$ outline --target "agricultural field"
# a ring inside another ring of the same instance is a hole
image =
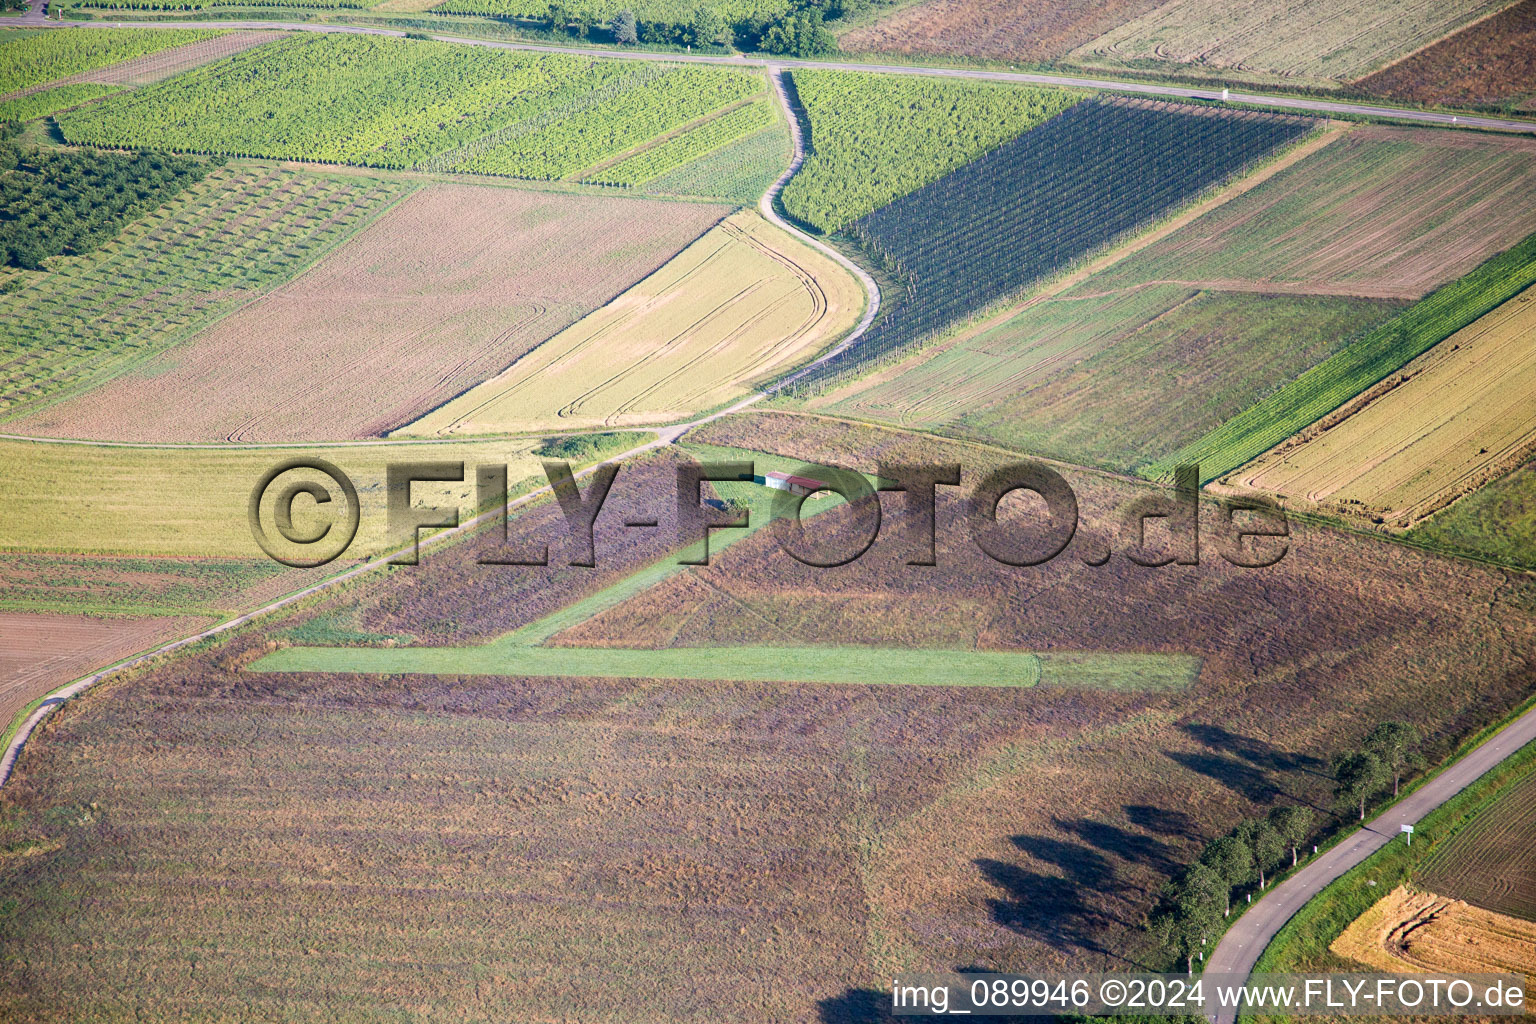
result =
[[[1462,552],[1505,564],[1536,571],[1536,463],[1529,463],[1466,496],[1409,531],[1409,538],[1436,548]]]
[[[745,205],[755,204],[791,162],[792,148],[787,126],[782,121],[772,127],[756,132],[674,170],[660,175],[641,187],[641,191],[649,195],[692,196],[721,199]]]
[[[207,38],[182,44],[94,70],[79,73],[58,83],[93,83],[134,87],[155,83],[187,70],[217,61],[260,45],[287,37],[284,33],[271,31],[231,31],[216,33]]]
[[[642,64],[558,54],[513,53],[427,41],[362,36],[306,34],[263,46],[59,118],[60,130],[71,143],[104,146],[124,145],[236,156],[256,156],[400,168],[459,169],[537,178],[558,178],[584,170],[766,88],[761,75],[735,70]]]
[[[46,273],[0,270],[0,418],[16,419],[73,391],[104,382],[190,337],[212,320],[240,308],[313,262],[408,192],[408,185],[360,178],[343,178],[265,167],[229,166],[215,172],[155,212],[128,225],[120,235],[83,257],[55,257]]]
[[[1175,280],[1212,288],[1320,293],[1414,300],[1457,278],[1536,231],[1536,140],[1385,127],[1359,127],[1260,185],[1117,265],[1099,278],[1104,289]]]
[[[0,611],[53,612],[100,616],[149,615],[221,615],[234,612],[258,598],[297,589],[284,567],[268,558],[148,558],[113,555],[85,555],[58,552],[0,553]]]
[[[1433,891],[1496,913],[1521,918],[1526,925],[1526,973],[1536,974],[1536,945],[1529,944],[1536,931],[1536,871],[1536,775],[1529,775],[1501,791],[1449,841],[1443,844],[1416,873],[1416,878]]]
[[[1536,302],[1531,289],[1453,334],[1361,398],[1227,478],[1229,485],[1280,495],[1290,507],[1313,507],[1402,530],[1514,465],[1528,461],[1536,447],[1536,347],[1529,342],[1536,333]]]
[[[1289,382],[1175,454],[1148,467],[1145,472],[1152,477],[1170,474],[1179,463],[1200,463],[1202,480],[1214,479],[1242,465],[1319,420],[1457,332],[1476,322],[1536,283],[1536,238],[1535,234],[1465,276],[1434,291],[1424,299],[1350,343],[1348,347]]]
[[[1505,6],[1508,0],[1350,0],[1325,6],[1303,0],[1286,0],[1282,3],[1218,3],[1214,0],[1169,0],[1162,5],[1071,51],[1068,61],[1094,68],[1200,71],[1217,75],[1238,72],[1263,80],[1324,86],[1361,77]]]
[[[1040,62],[1057,61],[1070,51],[1157,7],[1157,0],[1111,0],[1104,2],[1081,0],[926,0],[839,35],[839,48],[852,53],[871,51]]]
[[[1266,394],[1277,380],[1290,379],[1341,349],[1353,338],[1393,314],[1394,304],[1332,296],[1304,296],[1210,291],[1170,284],[1101,292],[1092,278],[1060,295],[1030,304],[998,325],[919,354],[844,390],[806,403],[813,410],[932,428],[1054,457],[1132,471],[1195,440]]]
[[[94,669],[211,624],[211,619],[188,617],[99,618],[66,614],[31,614],[0,610],[0,729],[5,728],[28,703],[65,683]]]
[[[1521,1],[1355,83],[1361,89],[1396,100],[1435,105],[1512,107],[1536,93],[1536,0]]]
[[[1334,954],[1375,970],[1396,973],[1511,973],[1536,977],[1536,923],[1487,910],[1431,892],[1417,891],[1400,885],[1350,925],[1329,947]]]
[[[597,166],[682,128],[685,146],[703,136],[694,134],[707,120],[730,116],[727,109],[766,87],[761,76],[716,68],[676,67],[648,75],[641,85],[585,96],[578,109],[563,109],[533,125],[521,125],[477,140],[453,166],[455,170],[536,179],[603,177]],[[690,157],[687,150],[677,156]]]
[[[81,83],[33,91],[27,91],[10,99],[0,100],[0,122],[24,122],[95,100],[118,91],[120,87],[105,84]]]
[[[778,117],[771,101],[765,97],[731,109],[698,124],[684,129],[672,136],[597,170],[586,172],[580,177],[583,182],[639,187],[665,174],[777,123]]]
[[[669,422],[746,396],[749,382],[774,376],[817,353],[854,324],[865,300],[857,281],[841,267],[750,211],[725,220],[661,268],[609,303],[517,359],[508,369],[397,432],[399,436],[499,434],[554,428],[571,429]]]
[[[796,70],[790,78],[808,123],[808,159],[781,194],[784,207],[793,217],[827,234],[949,173],[1081,101],[1082,94],[1064,90],[840,72]]]
[[[1200,672],[1189,689],[794,684],[661,678],[438,677],[266,672],[253,665],[276,645],[290,658],[307,637],[408,637],[399,650],[500,637],[644,568],[666,553],[669,464],[662,457],[634,472],[623,508],[599,520],[600,568],[476,571],[477,543],[459,545],[343,598],[89,693],[51,717],[9,792],[6,843],[31,855],[0,860],[0,885],[17,910],[0,920],[7,1019],[48,1019],[111,998],[112,1014],[170,1018],[228,1000],[272,1014],[313,998],[423,1020],[464,1009],[492,1020],[550,1019],[576,1006],[583,1021],[849,1019],[892,970],[931,963],[1042,970],[1149,962],[1140,920],[1157,888],[1211,833],[1277,800],[1327,800],[1321,763],[1384,716],[1406,716],[1440,747],[1518,701],[1529,688],[1530,583],[1390,545],[1296,525],[1291,556],[1272,574],[1209,566],[1147,571],[1118,558],[1097,570],[1072,557],[1024,572],[978,562],[941,503],[939,566],[917,573],[880,548],[841,570],[802,572],[761,531],[588,620],[652,624],[624,637],[671,650],[679,607],[693,610],[686,643],[756,644],[766,619],[780,630],[768,647],[818,646],[832,636],[917,650],[968,645],[1083,657],[1085,616],[1108,654],[1199,656]],[[767,415],[716,421],[698,440],[796,459],[978,458],[971,445],[802,417]],[[1097,522],[1141,487],[1072,472],[1087,521]],[[653,510],[663,528],[634,537],[621,520]],[[64,913],[70,941],[90,944],[88,961],[58,948]],[[1447,666],[1471,664],[1462,686],[1444,688]],[[558,525],[559,511],[546,503],[524,515]],[[76,898],[63,905],[54,893],[66,877]]]
[[[890,312],[853,346],[813,371],[809,379],[823,382],[879,359],[908,353],[954,326],[1080,260],[1244,170],[1247,165],[1307,133],[1314,123],[1306,119],[1266,114],[1231,113],[1146,101],[1096,100],[1084,102],[949,175],[851,224],[846,231],[907,287],[907,295],[894,297]]]
[[[266,449],[217,446],[198,448],[114,448],[90,444],[68,445],[0,440],[0,458],[22,470],[0,478],[0,497],[13,512],[0,536],[0,551],[120,554],[162,557],[261,559],[263,554],[252,535],[246,508],[253,488],[265,472],[287,458],[316,457],[336,465],[353,480],[363,505],[359,532],[344,556],[351,561],[386,551],[384,472],[388,462],[406,460],[506,464],[510,484],[543,476],[535,451],[542,443],[536,438],[432,445],[389,444]],[[475,506],[475,475],[467,468],[463,483],[415,484],[412,491],[416,503],[460,506],[466,519]]]
[[[526,353],[652,272],[730,212],[723,206],[613,197],[575,196],[490,186],[432,184],[415,192],[308,272],[173,348],[94,389],[17,421],[14,430],[38,435],[145,441],[187,440],[272,441],[338,440],[383,435],[499,373]],[[397,346],[397,355],[382,364],[377,356],[383,346]],[[162,401],[168,388],[184,398],[173,405]]]
[[[0,98],[8,98],[16,92],[160,51],[213,38],[221,34],[210,31],[172,29],[102,29],[85,28],[62,32],[51,31],[0,41]]]
[[[22,152],[17,166],[0,174],[0,254],[9,265],[35,271],[44,269],[44,260],[63,254],[78,256],[92,251],[117,234],[127,222],[159,207],[202,179],[214,165],[197,159],[151,155],[67,151],[63,152]]]

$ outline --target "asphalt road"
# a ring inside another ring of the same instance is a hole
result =
[[[1524,746],[1536,740],[1536,708],[1531,709],[1335,847],[1323,853],[1251,906],[1228,930],[1210,956],[1204,969],[1207,974],[1248,974],[1268,944],[1291,917],[1317,893],[1391,841],[1403,842],[1400,831],[1401,825],[1414,824]],[[1223,1010],[1209,1016],[1217,1024],[1232,1024],[1236,1017],[1235,1011]]]
[[[670,61],[745,66],[871,71],[913,76],[942,77],[1063,86],[1178,99],[1225,100],[1232,103],[1266,106],[1316,115],[1350,115],[1393,118],[1432,124],[1503,130],[1536,134],[1536,122],[1405,109],[1395,107],[1233,91],[1224,95],[1220,89],[1146,83],[1061,75],[835,61],[668,53],[469,39],[441,33],[428,33],[438,40],[497,49],[543,51],[626,59]],[[231,21],[156,23],[121,23],[94,21],[52,23],[96,27],[112,27],[122,24],[144,27],[280,30],[404,37],[405,31],[362,26],[308,24],[277,21]]]

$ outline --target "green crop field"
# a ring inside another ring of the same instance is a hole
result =
[[[202,179],[213,166],[202,160],[146,154],[34,151],[21,153],[16,168],[0,173],[0,256],[9,264],[31,270],[43,269],[43,261],[60,254],[85,255],[116,235],[127,221],[154,210]]]
[[[642,189],[646,194],[692,196],[728,199],[746,204],[755,202],[789,165],[792,149],[787,126],[781,122],[774,126],[745,137],[685,165],[650,180]]]
[[[12,271],[0,294],[0,419],[12,418],[77,389],[112,378],[144,358],[172,346],[217,317],[236,308],[310,264],[406,194],[410,186],[361,178],[347,179],[284,170],[230,166],[215,173],[151,215],[130,224],[123,234],[83,257],[56,257],[45,274]]]
[[[1528,464],[1464,497],[1413,529],[1408,536],[1414,539],[1441,548],[1469,553],[1508,565],[1536,571],[1536,464]]]
[[[216,614],[233,612],[246,604],[243,593],[284,573],[287,568],[267,558],[151,558],[35,552],[31,553],[0,553],[0,611],[88,614],[98,616]]]
[[[651,77],[639,87],[615,92],[594,104],[538,126],[535,131],[516,136],[456,164],[457,170],[538,179],[550,179],[576,175],[582,170],[729,105],[766,87],[761,77],[736,71],[711,68],[677,67]]]
[[[302,159],[397,168],[459,169],[552,179],[582,170],[765,87],[759,74],[719,69],[646,65],[557,54],[512,53],[426,41],[356,36],[310,35],[265,45],[144,89],[59,116],[60,129],[71,143],[137,146],[190,152]]]
[[[1471,273],[1439,289],[1194,442],[1146,467],[1145,474],[1154,478],[1168,476],[1178,464],[1200,463],[1202,482],[1224,475],[1313,423],[1432,347],[1536,282],[1536,234],[1484,264]]]
[[[94,83],[77,83],[31,93],[0,102],[0,121],[22,122],[41,117],[121,91],[122,86]]]
[[[147,29],[101,29],[85,28],[68,31],[52,31],[0,42],[0,96],[55,80],[173,47],[210,38],[221,33],[215,31]]]
[[[1056,298],[1032,305],[1000,325],[949,344],[893,374],[876,374],[871,385],[820,409],[946,430],[1041,454],[1128,471],[1171,453],[1238,413],[1272,389],[1333,354],[1364,331],[1392,315],[1394,304],[1332,296],[1263,295],[1207,291],[1171,284],[1102,292],[1093,278]]]
[[[795,71],[791,78],[809,122],[808,159],[782,193],[784,206],[796,219],[829,233],[940,177],[1077,103],[1084,95],[1066,90],[832,71]]]
[[[643,185],[663,174],[720,149],[740,139],[772,126],[778,120],[770,101],[762,100],[740,106],[683,131],[603,169],[583,175],[581,180],[594,183],[633,186]]]

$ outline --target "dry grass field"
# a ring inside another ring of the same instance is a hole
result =
[[[1210,288],[1351,295],[1371,298],[1416,299],[1439,285],[1459,277],[1536,230],[1536,141],[1417,129],[1364,126],[1099,275],[1097,284],[1104,290],[1157,280]]]
[[[1529,291],[1453,335],[1359,399],[1226,478],[1225,485],[1278,494],[1291,506],[1314,507],[1403,529],[1528,458],[1536,441],[1536,297]]]
[[[726,214],[728,207],[638,199],[565,195],[499,187],[433,185],[416,192],[308,272],[128,375],[20,421],[22,433],[118,440],[302,441],[370,437],[395,428],[505,369],[519,357],[656,269]]]
[[[1213,0],[1171,0],[1075,49],[1068,58],[1084,65],[1100,67],[1161,67],[1167,69],[1247,72],[1269,78],[1320,84],[1357,78],[1501,8],[1508,0],[1351,0],[1325,5],[1306,0],[1224,3]]]
[[[935,54],[1029,61],[1051,61],[1156,7],[1156,0],[1114,0],[1110,2],[1030,0],[927,0],[840,35],[839,46],[850,53],[870,51]]]
[[[854,1020],[890,971],[974,964],[1003,970],[1155,966],[1139,923],[1157,886],[1235,819],[1279,800],[1328,801],[1327,757],[1387,717],[1421,724],[1434,751],[1518,702],[1529,689],[1534,592],[1529,581],[1322,529],[1295,525],[1291,555],[1273,570],[1140,569],[1117,557],[1098,570],[1070,554],[1047,567],[1016,571],[976,560],[946,498],[940,509],[940,565],[917,571],[882,546],[846,568],[811,573],[777,553],[766,531],[732,546],[682,593],[665,585],[613,610],[638,624],[676,614],[678,599],[711,605],[688,626],[693,641],[742,642],[770,621],[780,636],[813,643],[828,631],[916,647],[964,640],[1057,652],[1198,652],[1203,672],[1189,691],[791,685],[689,680],[267,674],[245,668],[293,629],[281,622],[87,695],[54,715],[4,795],[6,843],[30,855],[0,859],[0,893],[16,911],[0,918],[0,1014],[20,1022],[138,1015],[171,1020],[236,1000],[246,1015],[375,1016],[589,1021]],[[598,570],[477,568],[478,544],[461,545],[313,611],[368,638],[404,634],[430,642],[502,635],[664,554],[670,468],[661,459],[618,478]],[[802,417],[767,415],[716,422],[705,440],[864,466],[883,456],[958,458],[979,469],[1007,456],[977,446]],[[1141,488],[1090,473],[1073,473],[1088,533]],[[624,531],[623,517],[654,511],[663,530]],[[528,513],[542,523],[559,520],[547,504]],[[903,526],[896,501],[886,529]]]
[[[814,355],[854,323],[864,304],[859,283],[839,265],[749,211],[734,215],[628,291],[517,360],[509,369],[396,433],[400,435],[497,434],[542,429],[664,423],[744,396],[748,385]]]
[[[1418,103],[1457,105],[1503,105],[1536,92],[1536,0],[1523,0],[1355,83],[1359,87],[1386,97]]]
[[[65,614],[38,614],[0,610],[0,730],[7,726],[14,715],[30,702],[57,687],[92,670],[210,624],[212,619],[193,617],[104,618]]]
[[[506,463],[510,483],[542,475],[538,459],[531,454],[539,439],[442,444],[397,444],[302,448],[127,448],[0,441],[0,464],[19,468],[0,477],[0,502],[10,511],[0,529],[0,551],[106,553],[175,557],[264,558],[252,535],[246,511],[250,493],[264,472],[287,458],[317,457],[333,463],[354,480],[362,507],[360,529],[346,556],[360,558],[385,550],[384,467],[392,461],[466,461],[466,483],[414,484],[412,492],[417,503],[453,505],[468,510],[474,507],[474,464]]]
[[[1396,973],[1514,973],[1536,979],[1536,923],[1485,910],[1458,900],[1399,886],[1354,921],[1330,946],[1332,953],[1375,970]]]
[[[1493,912],[1521,918],[1527,925],[1528,937],[1536,934],[1536,865],[1536,775],[1529,775],[1500,792],[1476,818],[1439,849],[1416,876],[1425,886],[1453,898],[1464,900]],[[1536,961],[1536,946],[1527,948],[1527,957]],[[1536,974],[1536,962],[1528,964],[1528,973]]]

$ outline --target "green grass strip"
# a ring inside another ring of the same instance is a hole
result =
[[[1142,470],[1151,480],[1169,477],[1178,465],[1199,463],[1202,485],[1239,467],[1332,412],[1446,338],[1480,318],[1536,282],[1536,234],[1502,254],[1492,258],[1462,278],[1445,285],[1341,351],[1193,443]]]
[[[256,671],[287,672],[410,673],[417,674],[757,681],[818,684],[1031,687],[1041,682],[1040,660],[1031,653],[957,650],[844,647],[749,647],[641,649],[523,647],[498,643],[475,648],[286,648],[265,657],[251,667]]]

